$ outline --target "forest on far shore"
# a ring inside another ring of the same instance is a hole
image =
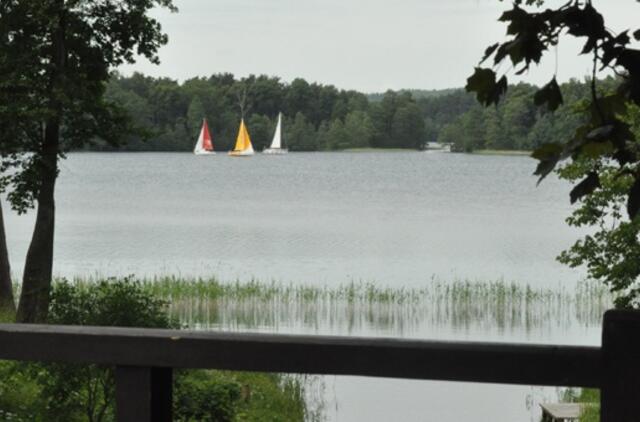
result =
[[[255,149],[261,150],[270,143],[278,113],[284,113],[283,136],[286,146],[293,151],[315,151],[357,148],[391,148],[424,149],[430,141],[451,144],[454,151],[471,151],[480,149],[531,150],[544,143],[569,139],[580,122],[579,103],[589,95],[589,81],[572,80],[560,86],[566,103],[553,113],[548,113],[534,106],[533,95],[537,88],[529,84],[521,83],[510,88],[507,95],[498,106],[485,108],[479,105],[473,96],[462,89],[388,91],[384,93],[366,94],[350,90],[340,90],[331,85],[311,83],[299,78],[287,84],[278,78],[263,75],[237,79],[231,73],[215,74],[207,78],[192,78],[181,83],[167,78],[155,78],[136,73],[127,77],[115,73],[111,78],[107,88],[106,98],[125,108],[137,126],[145,130],[147,137],[131,136],[119,150],[134,151],[192,151],[204,116],[208,121],[216,151],[233,148],[240,118],[239,100],[246,91],[245,118]],[[113,150],[97,140],[89,149],[96,150]],[[614,89],[617,80],[609,78],[600,85],[607,89]]]

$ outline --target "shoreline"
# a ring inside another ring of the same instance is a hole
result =
[[[501,150],[485,149],[483,150],[475,150],[466,154],[477,155],[486,155],[507,156],[530,156],[532,153],[532,151],[526,150]]]

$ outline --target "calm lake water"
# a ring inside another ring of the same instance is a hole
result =
[[[537,285],[551,286],[578,279],[581,275],[555,262],[554,257],[576,239],[577,232],[563,224],[569,212],[568,186],[550,178],[537,187],[532,173],[535,162],[528,157],[499,157],[433,153],[305,153],[239,159],[220,154],[214,157],[197,157],[190,154],[86,154],[73,154],[63,163],[57,193],[58,213],[54,272],[65,276],[90,273],[152,275],[160,274],[205,275],[215,274],[223,279],[254,278],[335,285],[352,280],[374,281],[386,285],[418,286],[431,278],[505,279]],[[21,270],[32,227],[32,218],[8,216],[7,226],[14,271]]]
[[[442,282],[464,279],[487,281],[502,279],[551,289],[572,289],[585,274],[558,264],[554,258],[581,234],[563,223],[570,211],[567,184],[550,177],[537,187],[532,173],[536,163],[528,157],[479,156],[430,152],[371,153],[298,153],[285,156],[257,156],[249,158],[201,157],[178,153],[71,154],[62,164],[57,194],[57,219],[54,272],[60,276],[93,275],[151,275],[216,276],[223,280],[258,280],[330,286],[363,281],[383,286],[420,288],[435,279]],[[322,395],[326,403],[325,413],[330,420],[504,421],[535,421],[539,401],[555,399],[554,389],[344,377],[325,377]],[[444,320],[416,333],[384,332],[389,335],[451,339],[598,344],[598,326],[578,323],[551,325],[549,329],[500,329],[484,324],[468,329],[453,328]],[[20,273],[32,229],[33,215],[19,216],[7,212],[6,220],[12,267],[15,273]],[[296,332],[324,332],[313,327],[297,326]],[[264,329],[290,332],[285,325]],[[352,331],[348,333],[373,335],[377,333]]]

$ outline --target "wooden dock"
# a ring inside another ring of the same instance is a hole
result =
[[[540,405],[542,409],[542,422],[571,422],[578,421],[581,413],[582,405],[578,403],[546,403]]]

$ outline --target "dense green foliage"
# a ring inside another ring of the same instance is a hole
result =
[[[114,380],[112,368],[92,365],[1,363],[0,368],[0,417],[4,420],[33,421],[114,421]],[[176,371],[174,390],[176,398],[174,402],[175,420],[226,421],[238,420],[249,421],[272,420],[276,414],[287,420],[304,420],[305,408],[302,387],[296,380],[276,375],[197,370],[199,371]],[[70,283],[63,281],[53,285],[49,316],[49,322],[58,324],[173,328],[178,325],[168,317],[166,302],[153,296],[140,284],[128,279],[114,279],[92,283]]]
[[[164,78],[156,79],[135,73],[130,77],[113,76],[107,89],[107,98],[125,107],[138,125],[151,135],[147,142],[140,136],[130,138],[126,150],[187,151],[192,149],[203,119],[207,118],[212,133],[215,149],[227,150],[233,147],[241,115],[238,94],[246,90],[245,116],[255,149],[261,150],[270,143],[278,113],[282,112],[285,116],[283,137],[286,144],[292,151],[313,151],[375,146],[403,148],[422,148],[426,140],[424,123],[415,100],[410,93],[387,92],[379,102],[370,103],[364,94],[353,91],[339,90],[329,85],[311,84],[303,79],[295,79],[289,84],[268,76],[252,76],[238,80],[230,74],[217,74],[207,78],[193,78],[182,83]]]
[[[486,109],[477,104],[472,95],[461,89],[448,89],[436,91],[388,91],[383,94],[366,95],[353,91],[342,91],[330,86],[309,83],[297,78],[290,85],[266,76],[251,77],[239,80],[228,74],[188,80],[181,84],[166,78],[156,79],[136,73],[129,77],[114,75],[108,87],[107,97],[127,109],[138,125],[146,129],[149,140],[139,135],[130,137],[129,143],[121,148],[136,151],[190,151],[205,116],[213,133],[215,149],[224,150],[233,147],[240,117],[237,92],[247,86],[247,123],[255,148],[259,150],[267,146],[271,140],[278,112],[284,111],[284,137],[286,145],[293,151],[339,150],[353,148],[400,148],[423,149],[428,141],[450,144],[455,152],[488,149],[513,150],[532,150],[547,142],[559,141],[570,135],[584,120],[576,111],[576,104],[588,98],[590,89],[589,83],[573,80],[561,86],[566,93],[566,103],[555,114],[543,113],[536,107],[533,97],[538,88],[524,83],[514,86],[498,106]],[[610,87],[616,82],[612,77],[600,82],[603,86]],[[98,149],[110,150],[110,146],[102,145]]]
[[[454,151],[463,151],[468,152],[481,149],[508,150],[532,150],[551,142],[559,142],[570,137],[585,119],[578,111],[580,103],[588,98],[590,91],[589,81],[581,82],[576,79],[560,85],[565,95],[565,104],[552,114],[539,109],[535,104],[534,95],[539,87],[523,83],[511,87],[499,103],[493,107],[486,108],[476,103],[470,95],[461,92],[449,94],[445,96],[418,100],[427,121],[427,132],[430,140],[451,144]],[[607,78],[599,82],[604,90],[617,84],[615,78]]]
[[[506,75],[498,76],[501,64],[509,60],[518,75],[526,72],[532,64],[540,63],[545,53],[554,48],[563,37],[572,36],[585,42],[581,54],[592,56],[592,70],[588,96],[576,108],[581,114],[580,124],[572,131],[538,146],[532,155],[539,163],[535,172],[541,180],[558,167],[560,162],[569,159],[569,163],[559,170],[560,177],[575,183],[569,200],[580,205],[567,221],[571,225],[591,228],[593,232],[577,242],[559,257],[560,261],[572,266],[585,265],[592,277],[605,283],[617,295],[616,306],[640,308],[640,240],[640,132],[638,128],[640,100],[640,50],[633,47],[633,39],[640,42],[640,29],[628,29],[619,33],[613,33],[591,1],[571,0],[558,7],[543,9],[544,0],[515,0],[511,9],[504,12],[499,19],[507,24],[507,40],[487,48],[480,64],[492,58],[492,68],[477,67],[467,81],[466,90],[475,93],[479,102],[487,106],[500,103],[509,89]],[[568,98],[566,90],[559,86],[554,75],[548,83],[533,94],[533,102],[543,111],[559,111]],[[615,73],[617,77],[613,84],[602,83],[597,77],[603,71]]]
[[[0,3],[0,97],[0,181],[0,193],[9,190],[8,198],[13,208],[22,213],[33,206],[41,189],[42,177],[52,163],[44,163],[47,154],[52,154],[54,159],[64,156],[65,151],[78,148],[98,136],[106,142],[117,144],[129,127],[127,117],[117,105],[104,100],[105,83],[109,78],[109,68],[125,63],[133,63],[134,52],[158,63],[156,52],[159,47],[167,42],[167,37],[161,31],[159,22],[146,14],[155,6],[173,8],[171,0],[158,0],[107,2],[46,0],[42,1],[25,0],[21,1],[4,1]]]
[[[582,157],[560,168],[557,172],[561,178],[580,186],[579,180],[593,178],[597,171],[599,183],[599,187],[589,194],[582,197],[573,213],[567,220],[568,224],[577,227],[590,227],[594,229],[560,255],[559,260],[564,263],[573,267],[586,265],[590,277],[607,285],[617,296],[616,303],[618,307],[639,307],[640,288],[636,282],[640,274],[640,222],[638,218],[628,219],[625,212],[627,193],[634,182],[632,174],[628,172],[621,173],[613,163],[608,163],[592,158]],[[640,136],[640,108],[636,106],[629,106],[629,112],[625,118],[635,136]],[[571,199],[575,200],[580,192],[572,193]]]

